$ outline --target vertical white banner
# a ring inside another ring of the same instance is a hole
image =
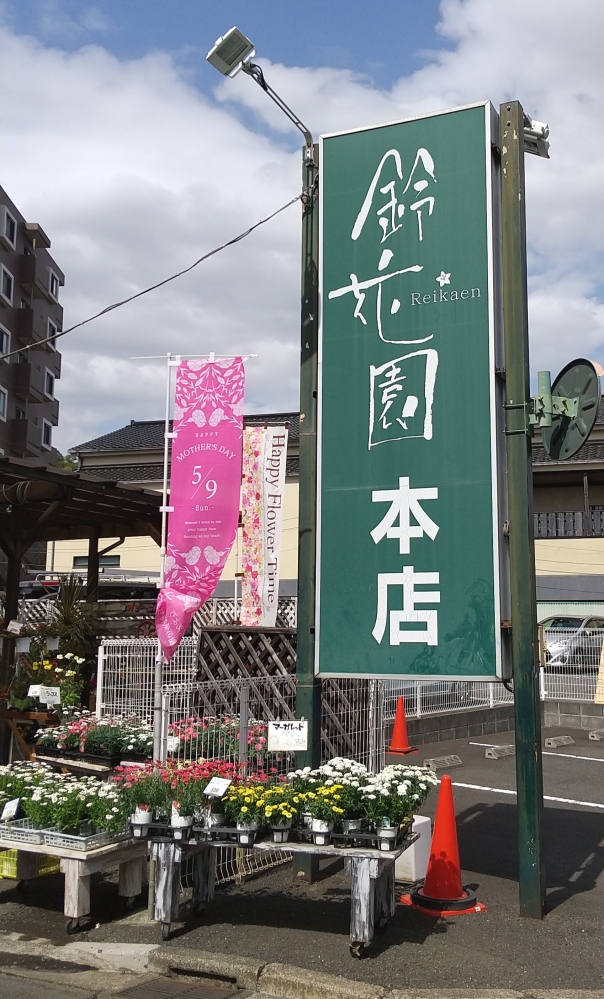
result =
[[[262,608],[262,624],[266,627],[274,627],[276,623],[281,563],[281,549],[284,505],[288,431],[286,427],[271,426],[266,429],[264,437],[263,486],[263,494],[264,576],[261,590]]]

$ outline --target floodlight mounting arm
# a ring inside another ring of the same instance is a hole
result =
[[[312,159],[314,142],[312,134],[310,131],[293,111],[270,86],[266,81],[261,67],[257,64],[244,62],[241,67],[242,71],[253,78],[256,82],[304,136],[306,146],[305,155],[307,160]]]

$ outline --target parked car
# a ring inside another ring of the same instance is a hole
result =
[[[548,617],[540,623],[544,629],[546,652],[546,670],[550,672],[567,672],[569,668],[581,672],[596,672],[599,667],[604,639],[604,617],[591,616],[587,617],[566,615]]]

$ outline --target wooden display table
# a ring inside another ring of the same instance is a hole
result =
[[[395,860],[420,836],[416,833],[410,833],[395,850],[385,852],[375,849],[359,847],[320,846],[299,842],[275,843],[271,841],[261,841],[254,844],[253,850],[308,854],[320,857],[340,857],[345,859],[351,878],[350,950],[353,956],[361,958],[365,949],[372,941],[376,931],[384,930],[395,909]],[[193,912],[201,912],[214,896],[216,861],[216,847],[235,847],[232,841],[176,841],[167,839],[154,841],[152,847],[156,868],[155,905],[154,919],[162,924],[162,936],[165,941],[170,935],[172,922],[178,920],[181,863],[194,857]]]
[[[119,866],[119,879],[118,894],[126,899],[126,905],[130,907],[146,882],[146,861],[148,845],[145,840],[123,840],[89,851],[83,851],[41,844],[33,844],[3,839],[0,843],[0,850],[17,850],[17,876],[20,882],[25,882],[38,876],[37,854],[51,854],[60,858],[61,872],[65,875],[64,898],[64,911],[67,933],[74,933],[86,926],[90,919],[90,875]]]

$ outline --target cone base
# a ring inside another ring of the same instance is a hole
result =
[[[405,755],[417,753],[419,752],[419,747],[409,747],[401,749],[395,749],[389,748],[386,755]]]
[[[421,888],[404,895],[400,899],[401,903],[414,908],[426,915],[434,917],[453,916],[483,912],[487,907],[477,900],[476,893],[468,888],[463,888],[464,894],[460,899],[452,899],[432,898],[425,896]]]

